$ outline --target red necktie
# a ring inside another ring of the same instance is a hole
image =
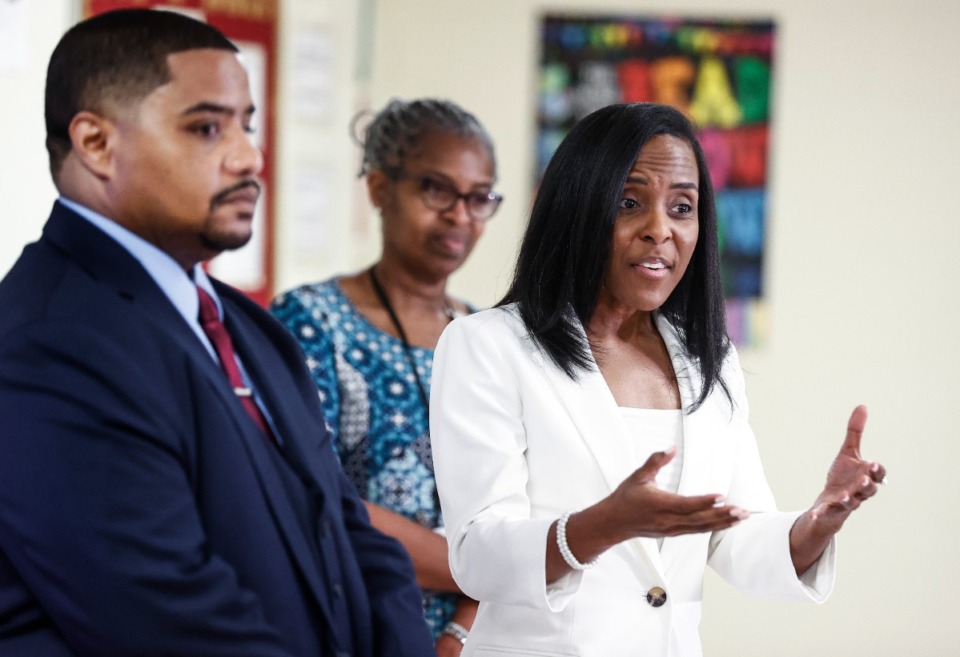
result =
[[[220,319],[216,301],[205,291],[197,285],[199,301],[199,323],[212,344],[219,358],[222,368],[226,374],[230,384],[249,415],[265,435],[273,439],[272,433],[261,410],[254,400],[251,389],[245,385],[237,361],[231,337]]]

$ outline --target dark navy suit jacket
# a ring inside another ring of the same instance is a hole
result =
[[[270,444],[246,414],[219,367],[147,272],[116,241],[57,203],[39,241],[29,246],[0,285],[0,654],[5,657],[116,656],[290,657],[351,654],[363,657],[425,657],[433,653],[410,560],[399,544],[372,528],[360,499],[339,469],[301,351],[282,326],[237,291],[215,282],[236,348],[284,443],[281,450]]]

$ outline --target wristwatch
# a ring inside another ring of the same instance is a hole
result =
[[[465,645],[468,635],[468,631],[461,625],[453,621],[449,621],[442,630],[442,634],[448,635],[459,641],[461,645]]]

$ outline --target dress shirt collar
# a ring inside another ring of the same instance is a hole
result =
[[[129,252],[144,268],[179,312],[210,353],[215,357],[215,352],[199,323],[199,300],[194,286],[198,285],[208,292],[216,302],[222,319],[222,306],[209,278],[199,264],[194,265],[193,271],[189,274],[169,255],[152,244],[117,223],[90,209],[60,195],[58,202],[65,206],[92,224],[113,239]]]

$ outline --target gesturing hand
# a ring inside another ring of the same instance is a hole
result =
[[[878,484],[885,483],[886,470],[880,463],[864,461],[860,453],[861,440],[867,417],[867,408],[861,405],[855,408],[848,422],[846,436],[839,452],[829,469],[825,486],[810,512],[811,518],[821,529],[836,533],[853,510],[857,509],[863,501],[876,494]]]
[[[748,517],[749,511],[725,504],[722,495],[681,496],[658,489],[655,480],[658,472],[675,457],[675,449],[653,454],[644,464],[621,483],[605,502],[609,504],[610,513],[616,516],[618,525],[630,538],[638,536],[659,537],[714,531],[727,528]]]
[[[867,417],[867,409],[863,406],[857,406],[853,411],[848,422],[846,436],[839,452],[829,469],[825,486],[810,510],[799,518],[790,531],[791,556],[798,575],[806,571],[821,555],[834,534],[839,530],[852,511],[858,508],[863,501],[876,494],[877,485],[885,482],[886,469],[878,463],[862,460],[860,452],[861,440]]]
[[[643,465],[629,476],[608,496],[596,504],[570,516],[566,528],[567,543],[573,554],[582,563],[589,563],[606,550],[626,540],[638,537],[659,537],[708,532],[725,529],[748,517],[749,511],[725,504],[722,495],[681,496],[658,489],[655,480],[658,472],[675,457],[675,449],[652,454]],[[557,545],[556,522],[548,533],[546,580],[549,584],[570,571],[570,566],[561,555]]]

